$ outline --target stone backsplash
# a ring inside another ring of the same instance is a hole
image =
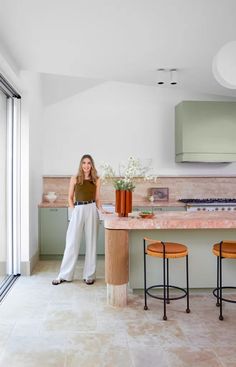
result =
[[[145,181],[140,178],[136,178],[136,187],[133,194],[133,202],[142,202],[146,201],[149,194],[150,188],[169,188],[169,200],[174,202],[181,198],[236,198],[236,177],[222,177],[190,176],[183,176],[169,177],[158,177],[152,181]],[[43,192],[42,201],[45,202],[45,195],[50,191],[54,191],[58,196],[57,201],[67,201],[70,176],[43,176]],[[101,200],[104,202],[115,202],[115,192],[111,181],[109,182],[103,182],[101,188]]]

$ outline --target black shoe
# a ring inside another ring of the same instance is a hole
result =
[[[52,285],[58,285],[64,282],[66,282],[66,280],[62,279],[56,279],[52,281]]]
[[[88,280],[84,279],[84,281],[87,285],[91,285],[94,284],[95,280],[93,279],[86,279]]]

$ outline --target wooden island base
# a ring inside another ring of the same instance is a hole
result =
[[[127,284],[121,285],[113,285],[107,284],[107,304],[111,305],[112,306],[123,307],[127,306],[128,301],[127,288]]]
[[[123,307],[127,305],[127,286],[129,279],[129,259],[128,236],[128,230],[112,230],[106,229],[105,232],[105,280],[107,284],[107,303],[113,306]]]

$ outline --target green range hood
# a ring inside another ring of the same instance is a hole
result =
[[[183,101],[175,107],[175,144],[176,162],[231,162],[236,161],[236,102],[199,101]]]

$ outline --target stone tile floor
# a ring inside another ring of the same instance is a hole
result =
[[[82,271],[82,261],[78,262],[75,281],[55,286],[51,286],[51,281],[57,274],[61,261],[39,261],[32,276],[19,278],[0,306],[0,367],[27,367],[81,367],[197,367],[236,367],[236,304],[224,304],[224,321],[218,321],[218,310],[215,306],[215,299],[209,290],[192,291],[190,299],[191,314],[185,314],[186,300],[179,300],[171,303],[167,309],[168,321],[162,321],[162,302],[154,299],[148,298],[149,311],[143,311],[143,292],[129,293],[129,305],[123,309],[111,307],[106,304],[106,288],[104,280],[104,257],[99,257],[98,261],[97,282],[91,286],[86,285],[81,279]]]

